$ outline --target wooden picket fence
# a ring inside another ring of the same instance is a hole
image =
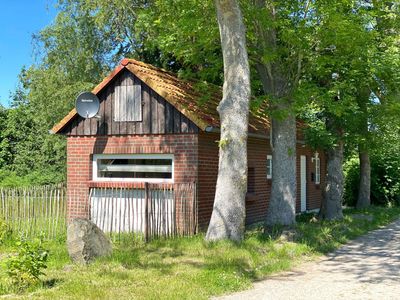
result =
[[[198,229],[196,183],[166,184],[157,184],[145,183],[134,188],[92,188],[90,191],[90,218],[100,229],[109,234],[115,239],[120,239],[121,237],[132,236],[136,238],[142,238],[146,241],[156,237],[164,237],[187,236],[195,234]]]
[[[197,198],[196,183],[164,184],[141,183],[134,188],[91,188],[88,194],[89,198],[87,202],[89,207],[82,207],[83,210],[88,212],[88,217],[101,229],[112,237],[114,241],[123,238],[141,239],[147,241],[157,237],[165,237],[188,236],[197,233],[198,228],[197,211]],[[48,186],[23,188],[0,188],[0,220],[4,220],[13,234],[31,237],[43,234],[46,239],[61,238],[66,237],[67,215],[67,193],[65,185]],[[73,191],[69,195],[71,203],[77,202],[72,199],[78,195]]]
[[[48,239],[65,236],[66,232],[66,208],[67,202],[66,193],[66,189],[64,185],[55,185],[53,186],[47,186],[20,188],[0,188],[0,219],[4,221],[14,235],[21,235],[27,237],[37,236],[42,233]]]

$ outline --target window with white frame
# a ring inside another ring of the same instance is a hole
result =
[[[320,159],[317,151],[315,154],[315,184],[320,184]]]
[[[93,157],[93,181],[111,181],[150,182],[173,182],[173,174],[174,158],[172,154],[95,154]]]
[[[266,163],[267,163],[266,168],[267,174],[266,172],[267,176],[267,179],[271,179],[272,177],[272,155],[267,155],[267,158]]]

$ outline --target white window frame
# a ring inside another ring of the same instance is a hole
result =
[[[266,175],[267,179],[272,179],[272,155],[267,155],[266,164],[267,162],[266,170],[267,174]],[[268,172],[268,168],[269,166],[269,171],[271,172]]]
[[[320,162],[319,153],[317,152],[316,151],[314,160],[315,164],[315,184],[320,184],[321,171],[320,166]]]
[[[138,182],[161,183],[174,183],[174,154],[94,154],[92,164],[92,175],[93,181],[100,182]],[[98,177],[98,159],[172,159],[171,172],[171,178],[116,178]]]

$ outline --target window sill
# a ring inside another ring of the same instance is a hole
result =
[[[135,188],[144,189],[146,183],[144,182],[136,182],[116,181],[89,181],[88,183],[88,187],[91,188],[116,188],[114,189],[123,188]],[[166,183],[160,182],[158,183],[147,183],[150,185],[155,184],[159,186],[161,185],[166,187],[170,187],[173,186],[173,183]]]

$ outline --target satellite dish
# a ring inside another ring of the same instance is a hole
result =
[[[97,96],[94,94],[90,92],[82,92],[77,98],[76,100],[75,107],[79,115],[84,118],[92,118],[96,116],[99,110],[100,106],[100,102]]]

